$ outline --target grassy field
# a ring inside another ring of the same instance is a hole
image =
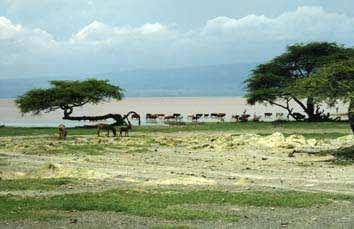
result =
[[[300,228],[333,228],[334,224],[348,229],[354,222],[354,207],[353,181],[354,165],[352,159],[338,160],[333,152],[348,149],[352,150],[353,142],[348,122],[321,122],[317,123],[297,122],[270,123],[266,122],[248,122],[244,123],[204,123],[173,126],[134,126],[130,137],[97,137],[95,128],[69,128],[68,140],[58,140],[58,128],[22,128],[8,127],[0,128],[0,228],[49,228],[53,227],[76,228],[248,228],[277,228],[281,227]],[[309,149],[309,153],[300,153],[291,158],[289,152]],[[267,146],[268,142],[272,142],[273,146]]]
[[[281,122],[277,123],[271,122],[253,122],[235,123],[227,122],[225,123],[198,123],[194,124],[189,123],[185,125],[176,125],[168,126],[162,125],[140,126],[134,126],[131,132],[142,133],[165,133],[188,132],[238,132],[242,133],[247,132],[269,134],[278,131],[305,134],[311,134],[320,136],[327,133],[329,137],[338,137],[350,133],[350,128],[348,122]],[[11,136],[25,136],[48,135],[56,135],[58,132],[57,128],[37,127],[30,127],[26,128],[22,127],[5,127],[0,129],[0,137]],[[68,128],[70,135],[91,135],[96,134],[96,128]]]
[[[0,208],[0,220],[22,220],[26,219],[33,220],[45,220],[61,218],[65,218],[65,212],[70,211],[81,211],[118,212],[133,216],[150,217],[181,222],[188,220],[224,221],[237,222],[241,216],[215,210],[227,205],[265,207],[292,208],[309,208],[314,206],[327,205],[334,201],[347,201],[354,202],[354,196],[317,193],[311,193],[287,191],[277,192],[261,192],[257,191],[243,192],[201,191],[160,190],[146,190],[144,191],[117,189],[107,191],[98,193],[88,192],[49,196],[51,197],[26,197],[0,196],[0,201],[2,204]],[[44,180],[22,180],[6,182],[8,189],[3,184],[0,188],[2,191],[11,190],[22,190],[25,188],[29,190],[45,190],[52,189],[56,186],[60,186],[71,182],[67,179],[46,179]],[[203,209],[196,207],[198,205],[210,205],[211,209]],[[56,213],[49,213],[54,210]]]

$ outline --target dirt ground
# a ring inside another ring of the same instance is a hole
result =
[[[281,133],[275,133],[269,136],[263,136],[254,134],[210,133],[143,134],[135,133],[131,137],[114,138],[91,136],[74,136],[65,141],[56,140],[54,136],[26,137],[11,137],[1,138],[0,177],[4,179],[72,177],[84,180],[78,187],[65,187],[54,192],[15,191],[11,192],[1,192],[0,195],[12,194],[17,195],[32,196],[89,191],[100,191],[118,187],[122,188],[143,189],[170,188],[187,190],[206,189],[229,191],[243,191],[258,190],[275,191],[292,190],[310,192],[324,192],[354,195],[354,164],[334,164],[334,157],[328,154],[317,154],[324,150],[329,151],[354,145],[353,135],[327,140],[306,139],[300,135],[291,135],[286,137]],[[118,213],[79,212],[73,213],[80,223],[72,224],[68,222],[44,223],[28,222],[0,224],[0,228],[149,228],[166,225],[182,225],[195,228],[354,228],[354,206],[349,202],[342,201],[323,206],[302,209],[225,206],[217,210],[232,212],[243,217],[237,222],[163,222],[157,219],[129,216]],[[90,147],[104,146],[89,154],[74,151]],[[62,153],[68,145],[74,145],[71,153]]]

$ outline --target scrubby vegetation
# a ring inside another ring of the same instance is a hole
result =
[[[276,126],[272,123],[248,122],[246,123],[216,123],[190,124],[179,126],[150,126],[134,127],[130,137],[98,137],[94,128],[70,128],[67,140],[59,139],[57,128],[2,128],[0,134],[0,225],[27,224],[59,225],[66,226],[73,224],[87,228],[99,228],[96,219],[106,228],[115,228],[114,219],[123,222],[131,222],[120,226],[130,228],[137,225],[149,228],[190,228],[221,227],[228,225],[234,227],[259,222],[272,222],[271,226],[276,227],[280,226],[279,218],[289,224],[300,218],[314,226],[311,214],[324,220],[327,225],[333,225],[337,219],[333,212],[337,209],[353,210],[354,197],[351,193],[354,170],[352,157],[354,138],[347,123],[335,122],[306,123],[302,122],[284,122]],[[292,214],[297,217],[291,222]],[[348,222],[354,222],[352,217]]]

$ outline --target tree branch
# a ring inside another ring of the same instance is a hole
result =
[[[134,114],[138,116],[139,118],[139,125],[141,124],[141,120],[139,115],[135,112],[133,111],[127,112],[129,113],[123,116],[119,114],[110,114],[99,116],[70,116],[71,112],[72,114],[72,108],[69,109],[71,109],[69,112],[66,110],[64,110],[64,115],[63,119],[65,120],[80,121],[99,121],[104,120],[111,119],[115,120],[115,124],[114,122],[113,125],[126,125],[131,126],[131,124],[128,118],[130,116],[128,115]],[[127,120],[128,124],[124,121]]]
[[[275,105],[287,110],[288,111],[288,115],[287,115],[289,119],[289,116],[293,116],[291,117],[295,118],[292,113],[293,109],[294,108],[290,108],[289,103],[290,102],[292,98],[288,98],[287,97],[286,102],[287,105],[285,106],[278,103],[276,103],[272,101],[266,101],[268,102],[272,105]]]
[[[298,103],[304,111],[308,114],[309,113],[308,109],[300,100],[293,96],[292,99],[294,99],[294,101]]]

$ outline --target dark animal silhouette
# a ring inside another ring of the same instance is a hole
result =
[[[294,111],[293,116],[296,120],[301,120],[305,119],[306,116],[300,113],[296,112],[295,113]]]
[[[120,136],[123,137],[123,134],[124,132],[124,136],[128,137],[129,135],[129,130],[132,129],[132,126],[130,122],[129,121],[128,119],[128,126],[124,126],[120,127]]]
[[[240,115],[232,115],[231,120],[236,122],[240,121]]]
[[[109,132],[112,131],[113,135],[116,136],[116,130],[114,126],[109,124],[101,123],[97,125],[97,133],[99,137],[100,135],[100,133],[102,130],[106,130],[107,132],[107,136],[109,136]]]

